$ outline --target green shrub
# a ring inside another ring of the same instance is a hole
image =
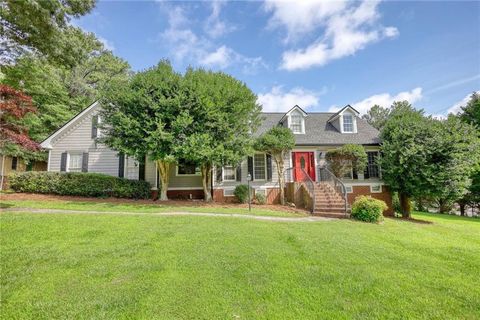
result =
[[[266,199],[265,195],[261,193],[257,193],[255,196],[256,200],[256,203],[260,205],[265,205],[266,203]]]
[[[368,196],[358,196],[355,200],[352,206],[352,212],[351,216],[355,219],[362,221],[375,223],[376,222],[383,221],[383,212],[388,208],[385,202],[380,200],[375,199]]]
[[[150,186],[148,182],[135,180],[130,180],[97,173],[75,173],[53,172],[24,172],[20,173],[15,173],[9,176],[9,183],[11,188],[17,192],[23,192],[53,194],[64,195],[94,197],[105,197],[114,196],[112,197],[142,199],[150,197]]]
[[[236,186],[234,192],[235,197],[239,200],[240,203],[247,203],[248,201],[248,186],[243,184]]]

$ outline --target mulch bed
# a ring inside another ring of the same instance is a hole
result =
[[[140,200],[117,198],[101,198],[72,196],[65,196],[41,194],[23,193],[0,193],[0,200],[31,201],[71,201],[88,202],[105,203],[128,204],[139,204],[187,207],[189,206],[202,207],[233,208],[248,208],[248,204],[212,202],[208,203],[201,200],[179,200],[157,201],[144,199]],[[286,206],[276,205],[256,205],[252,204],[252,208],[296,213],[306,213],[305,209],[300,209]]]

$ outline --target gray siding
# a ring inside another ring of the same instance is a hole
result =
[[[117,152],[100,144],[97,145],[91,135],[92,117],[98,113],[95,108],[74,123],[52,142],[53,149],[50,152],[50,156],[49,171],[60,171],[61,154],[65,152],[73,153],[84,152],[89,152],[88,171],[102,173],[114,176],[118,176],[118,165],[119,161]]]
[[[151,184],[152,188],[156,186],[156,167],[155,163],[151,160],[147,158],[145,165],[145,180]]]
[[[189,189],[187,188],[194,189],[202,189],[202,179],[201,175],[176,175],[177,169],[176,165],[172,165],[169,174],[169,189]]]

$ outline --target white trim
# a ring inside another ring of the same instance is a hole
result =
[[[231,167],[233,168],[234,172],[234,178],[233,180],[229,179],[225,179],[225,167],[227,167],[228,166],[223,166],[222,169],[222,181],[229,182],[236,182],[237,180],[237,167],[236,167],[232,165]]]
[[[359,114],[359,112],[358,112],[349,105],[347,105],[338,112],[333,118],[329,119],[330,120],[327,122],[332,122],[336,120],[339,117],[347,110],[351,111],[355,116],[358,116]]]
[[[70,156],[73,155],[79,155],[81,156],[81,160],[80,171],[73,171],[76,172],[82,172],[83,155],[83,151],[67,151],[66,172],[71,172],[70,169]]]
[[[48,153],[47,167],[47,171],[50,171],[51,165],[51,151],[49,148]]]
[[[267,182],[267,164],[266,153],[255,153],[253,157],[252,156],[253,168],[253,181]],[[255,176],[255,155],[260,155],[258,154],[262,155],[262,154],[264,155],[265,163],[265,178],[263,179],[257,179]],[[272,169],[273,171],[273,168]]]
[[[291,130],[293,134],[305,134],[305,119],[306,115],[303,112],[297,111],[299,109],[295,110],[292,110],[288,115],[288,126],[290,130]],[[293,111],[296,111],[301,114],[299,114],[300,120],[300,132],[296,132],[292,130],[292,115]]]
[[[228,189],[222,189],[223,197],[232,197],[236,196],[234,194],[234,190],[236,189],[232,188],[230,190],[230,188]],[[230,195],[225,194],[225,191],[230,191],[233,193]]]
[[[375,184],[371,184],[370,187],[370,193],[382,193],[383,189],[382,184],[378,184],[379,183]],[[378,187],[376,186],[380,187],[379,191],[375,191],[371,188],[374,187]]]
[[[357,186],[361,186],[380,185],[384,185],[386,184],[382,181],[381,180],[375,181],[364,180],[360,181],[354,181],[346,179],[341,179],[341,181],[346,185]]]
[[[203,190],[203,188],[195,187],[168,187],[167,191],[170,190]]]
[[[99,105],[98,101],[95,101],[95,102],[81,112],[52,134],[47,138],[40,144],[42,148],[48,149],[52,149],[53,148],[52,143],[53,140],[61,133],[67,129],[74,123],[94,108]]]
[[[178,170],[179,168],[178,164],[177,162],[175,172],[175,176],[182,177],[188,177],[197,176],[201,176],[201,171],[200,169],[199,173],[191,174],[179,174]],[[195,172],[197,168],[200,168],[197,166],[195,166]]]

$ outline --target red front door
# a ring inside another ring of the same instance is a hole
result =
[[[292,152],[293,163],[294,171],[294,181],[302,181],[308,179],[306,176],[307,174],[315,182],[315,167],[314,152]]]

